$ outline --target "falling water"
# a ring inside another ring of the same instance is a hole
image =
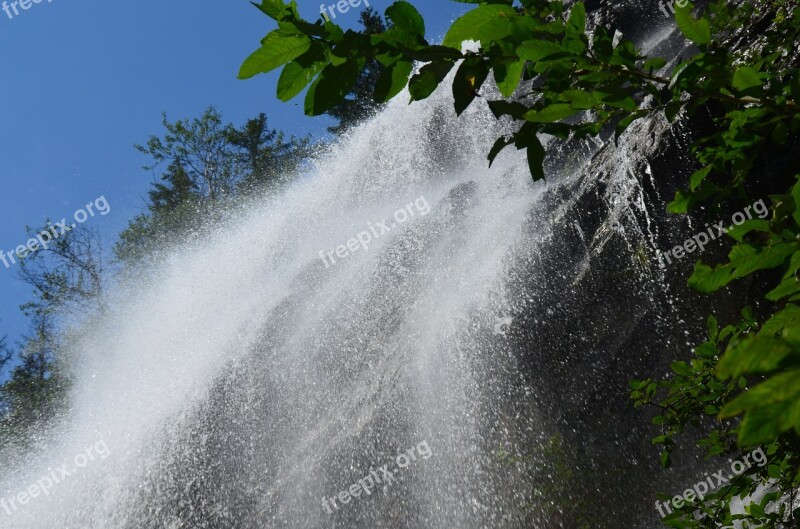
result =
[[[535,453],[565,427],[552,396],[570,400],[568,387],[547,387],[565,371],[552,337],[574,346],[562,359],[574,358],[584,342],[596,355],[609,331],[599,330],[602,314],[580,314],[595,302],[581,294],[581,284],[599,276],[593,260],[612,245],[625,290],[650,273],[636,253],[647,246],[647,207],[625,143],[611,158],[602,203],[590,230],[581,214],[586,196],[596,193],[583,175],[600,146],[583,144],[548,169],[548,184],[531,182],[524,155],[510,148],[489,168],[485,157],[495,138],[511,125],[497,122],[480,100],[457,119],[445,89],[428,100],[408,106],[406,95],[323,153],[289,187],[248,206],[202,238],[168,250],[150,276],[125,282],[113,295],[110,312],[83,330],[73,348],[76,378],[68,415],[30,453],[3,461],[6,476],[0,494],[9,499],[45,478],[59,481],[9,514],[0,510],[1,527],[64,529],[330,527],[546,527],[561,515],[534,508],[539,482]],[[609,368],[589,354],[570,379],[574,387],[593,388]],[[338,495],[386,464],[394,476],[344,503]],[[553,502],[575,503],[580,487],[570,482]],[[652,296],[628,292],[631,313]],[[417,461],[398,460],[397,455],[414,447]],[[58,468],[86,463],[62,477]],[[534,460],[515,459],[507,454],[534,454]],[[83,459],[87,446],[95,448],[89,461]],[[575,407],[593,408],[576,396]]]

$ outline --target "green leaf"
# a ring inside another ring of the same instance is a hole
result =
[[[251,1],[252,4],[268,16],[276,20],[280,20],[283,13],[286,7],[282,0],[262,0],[260,4]]]
[[[738,430],[738,439],[740,446],[754,446],[773,442],[779,433],[779,417],[783,410],[783,406],[767,406],[755,410],[746,414]]]
[[[692,377],[692,371],[688,364],[682,361],[676,361],[671,364],[672,371],[679,375],[686,377]]]
[[[407,84],[411,73],[413,69],[413,65],[411,62],[400,60],[384,70],[378,80],[376,86],[374,94],[377,101],[382,102],[388,101],[397,95]]]
[[[406,1],[398,1],[387,8],[385,12],[387,18],[395,27],[415,34],[424,37],[425,33],[425,25],[424,20],[416,8]]]
[[[798,248],[797,243],[779,243],[774,245],[765,247],[758,247],[746,244],[738,244],[733,247],[729,255],[730,263],[734,268],[732,276],[735,279],[749,274],[758,270],[774,268],[780,266],[785,262],[786,258],[792,255]]]
[[[693,192],[696,190],[705,178],[706,178],[713,168],[713,165],[709,165],[704,168],[697,171],[690,176],[690,188]]]
[[[703,186],[695,192],[688,193],[681,191],[676,192],[676,196],[667,208],[668,212],[680,214],[686,213],[697,204],[713,196],[717,193],[718,189],[714,184]]]
[[[326,62],[322,61],[314,63],[308,68],[301,66],[297,61],[293,61],[285,65],[282,71],[277,86],[277,96],[282,101],[288,101],[300,93],[326,65]]]
[[[791,370],[771,377],[764,382],[745,392],[724,407],[720,414],[722,418],[728,418],[754,408],[762,408],[769,404],[777,403],[800,397],[800,370]]]
[[[251,54],[243,63],[238,74],[238,79],[248,79],[260,73],[266,73],[297,58],[310,48],[311,42],[308,37],[292,35],[287,36],[274,31],[268,35],[262,42],[262,47]]]
[[[793,295],[800,291],[800,278],[793,276],[782,280],[780,284],[766,294],[765,298],[771,301],[777,301],[785,297]]]
[[[575,109],[580,109],[584,110],[594,108],[599,104],[599,101],[595,98],[593,94],[584,90],[571,89],[573,90],[564,90],[559,94],[559,98],[561,101],[568,102]]]
[[[509,98],[513,95],[520,82],[525,63],[524,59],[507,64],[499,64],[494,67],[494,78],[500,92],[504,97]]]
[[[714,292],[726,286],[731,280],[731,274],[729,269],[722,267],[712,268],[709,266],[698,262],[696,263],[692,274],[687,282],[689,287],[700,292],[707,293]]]
[[[800,306],[789,303],[781,310],[772,315],[761,327],[758,332],[758,336],[785,336],[787,331],[800,327]]]
[[[356,82],[361,70],[357,61],[349,60],[341,65],[329,65],[324,68],[318,77],[308,90],[305,101],[305,113],[310,116],[319,115],[340,103]]]
[[[455,75],[452,86],[452,90],[454,98],[454,104],[457,115],[460,115],[469,105],[477,95],[478,91],[488,75],[489,69],[489,62],[481,59],[465,59],[461,64]]]
[[[598,89],[593,91],[593,96],[600,101],[610,106],[621,108],[628,111],[634,111],[638,109],[638,106],[632,96],[625,89],[610,89],[600,90]]]
[[[695,355],[705,358],[711,358],[717,356],[719,352],[717,348],[714,344],[709,342],[704,342],[706,343],[701,344],[695,348]],[[716,336],[714,340],[718,339]]]
[[[792,401],[787,402],[779,418],[779,427],[781,431],[787,431],[793,429],[800,435],[800,396],[796,396]]]
[[[521,44],[517,49],[517,53],[520,58],[535,62],[538,62],[544,59],[550,59],[567,55],[571,55],[571,52],[559,44],[550,41],[538,40],[530,40]]]
[[[443,40],[443,45],[460,50],[463,42],[468,40],[479,41],[485,46],[491,41],[498,40],[511,35],[513,31],[512,19],[517,16],[515,9],[507,5],[482,5],[477,8],[468,12],[454,22]]]
[[[669,468],[671,465],[671,455],[669,451],[667,450],[663,450],[665,451],[662,451],[660,456],[661,464],[662,468]]]
[[[567,22],[566,31],[567,35],[576,36],[584,34],[586,29],[586,10],[584,5],[582,2],[578,2],[573,5]]]
[[[325,32],[324,36],[328,40],[335,43],[341,43],[344,39],[344,32],[341,27],[334,23],[326,20],[323,27]]]
[[[513,142],[505,137],[501,137],[496,140],[487,157],[490,163],[490,168],[498,154],[507,146]]]
[[[409,90],[412,101],[416,101],[424,99],[431,95],[453,67],[454,63],[447,61],[436,61],[424,65],[411,79],[409,83]]]
[[[680,101],[670,101],[665,108],[665,116],[667,120],[671,123],[675,120],[676,117],[681,111],[683,109],[684,103]]]
[[[660,58],[653,58],[648,60],[642,65],[642,70],[649,71],[658,70],[664,67],[667,63],[666,59]]]
[[[771,233],[771,229],[769,221],[758,218],[746,221],[739,225],[735,225],[729,228],[726,234],[739,242],[743,242],[746,235],[754,231],[757,231],[765,233]]]
[[[540,110],[531,110],[525,113],[524,119],[531,122],[540,123],[549,123],[558,121],[574,114],[576,111],[571,105],[563,103],[554,103]]]
[[[734,280],[750,274],[758,270],[774,268],[782,265],[788,257],[797,251],[798,245],[794,243],[781,243],[765,247],[757,247],[747,244],[739,244],[734,246],[729,254],[729,263],[712,269],[708,266],[700,263],[696,264],[694,272],[688,282],[690,287],[701,292],[709,293],[718,290]]]
[[[675,6],[675,17],[677,25],[688,39],[699,45],[708,45],[711,41],[711,33],[709,21],[703,18],[695,19],[692,14],[694,7],[690,2],[682,7],[676,3]]]
[[[527,156],[529,167],[533,180],[537,181],[545,178],[543,167],[545,152],[544,148],[541,143],[536,134],[534,132],[531,137],[527,150]]]
[[[408,55],[409,58],[423,62],[429,62],[449,59],[453,61],[463,58],[461,52],[451,48],[439,45],[432,45],[416,50],[404,50]],[[371,38],[376,38],[376,35]]]
[[[794,369],[776,375],[744,393],[726,405],[720,413],[720,418],[728,418],[744,413],[744,417],[739,428],[739,445],[744,446],[753,446],[772,442],[780,433],[790,430],[800,431],[800,370]]]
[[[755,69],[745,66],[737,69],[734,73],[732,81],[732,84],[737,90],[744,91],[750,88],[763,86],[761,76]]]
[[[712,315],[710,315],[707,320],[707,331],[709,336],[709,340],[713,342],[717,340],[718,333],[719,329],[717,319]]]
[[[720,360],[716,369],[717,376],[722,379],[737,377],[748,374],[767,373],[776,370],[786,358],[794,353],[794,349],[785,341],[780,338],[751,336],[734,345]]]
[[[513,117],[516,119],[522,119],[522,116],[529,110],[527,106],[521,103],[515,101],[497,100],[487,101],[489,108],[497,119],[504,115],[508,115]]]

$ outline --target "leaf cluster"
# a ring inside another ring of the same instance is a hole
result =
[[[636,407],[651,406],[658,410],[651,422],[662,430],[651,442],[660,448],[663,467],[671,466],[673,452],[688,427],[699,428],[706,433],[697,444],[704,448],[708,457],[736,454],[739,461],[743,460],[744,448],[763,447],[768,463],[763,466],[753,465],[701,499],[695,498],[666,516],[662,521],[666,526],[680,528],[734,527],[734,523],[748,522],[747,527],[784,528],[795,527],[800,510],[793,507],[800,482],[799,424],[790,410],[796,406],[797,385],[800,381],[796,370],[800,363],[800,351],[790,348],[785,338],[796,325],[795,318],[800,310],[796,305],[789,305],[762,325],[758,324],[749,308],[743,309],[741,322],[720,329],[713,315],[707,322],[708,339],[696,347],[691,361],[673,361],[670,376],[662,380],[631,380],[631,395]],[[745,503],[745,514],[731,514],[731,506],[747,496],[755,500]],[[731,417],[747,411],[744,421],[732,421]],[[771,374],[778,374],[773,379],[764,379]]]

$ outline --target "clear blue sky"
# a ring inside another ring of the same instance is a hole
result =
[[[103,194],[113,209],[109,215],[88,220],[88,224],[99,228],[108,247],[135,214],[142,209],[147,189],[157,175],[140,169],[147,160],[131,146],[161,131],[161,112],[166,111],[170,119],[198,116],[207,105],[215,105],[227,120],[239,124],[263,111],[268,115],[271,126],[295,134],[324,134],[325,120],[304,117],[301,98],[281,104],[274,95],[277,72],[247,81],[236,80],[237,67],[273,26],[267,18],[245,0],[140,0],[134,3],[103,0],[42,0],[10,19],[0,10],[0,66],[3,83],[0,117],[0,177],[3,191],[0,197],[0,250],[9,251],[26,242],[25,225],[40,225],[45,218],[61,219]],[[7,333],[12,344],[25,332],[28,324],[17,308],[30,298],[30,289],[16,278],[16,267],[7,270],[0,262],[0,336]],[[472,6],[448,0],[412,0],[426,18],[428,39],[439,41],[454,18]],[[318,19],[321,0],[299,0],[300,12],[308,19]],[[351,11],[336,20],[344,26],[357,27],[358,12]],[[387,0],[369,1],[381,14],[391,2]]]

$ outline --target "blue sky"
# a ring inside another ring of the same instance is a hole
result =
[[[133,149],[133,143],[144,143],[150,134],[161,134],[161,112],[166,111],[170,119],[198,116],[209,104],[216,106],[227,120],[238,124],[265,111],[272,126],[292,134],[324,134],[326,120],[302,115],[302,97],[284,104],[274,96],[278,72],[245,81],[235,79],[239,64],[274,26],[246,0],[141,0],[137,2],[42,0],[10,18],[0,10],[0,42],[3,85],[0,117],[0,176],[3,192],[0,196],[0,250],[9,251],[26,242],[25,225],[40,225],[45,218],[62,219],[103,194],[112,208],[110,214],[89,219],[87,224],[100,229],[108,248],[133,216],[142,210],[147,190],[158,174],[141,170],[147,159]],[[7,269],[0,262],[0,336],[7,333],[12,344],[25,333],[27,322],[17,308],[30,298],[30,289],[16,278],[16,268]],[[471,6],[448,0],[414,0],[427,22],[427,39],[438,41],[455,18]],[[299,0],[300,11],[307,19],[317,19],[321,0]],[[347,27],[357,27],[358,13],[352,11],[338,16],[337,22]],[[370,4],[382,13],[391,1],[370,0]]]

